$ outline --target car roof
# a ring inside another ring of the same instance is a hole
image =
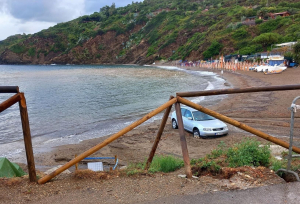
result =
[[[184,108],[191,111],[199,111],[195,109],[188,106],[181,106],[181,108]]]

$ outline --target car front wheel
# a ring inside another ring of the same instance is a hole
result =
[[[198,129],[196,127],[193,131],[193,137],[196,138],[200,138],[200,133]]]
[[[175,119],[172,119],[172,128],[174,129],[178,129],[178,127],[177,123]]]

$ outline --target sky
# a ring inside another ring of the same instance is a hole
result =
[[[103,0],[0,0],[0,41],[5,39],[9,36],[17,34],[32,34],[55,25],[58,23],[65,22],[69,21],[83,15],[89,15],[95,12],[99,12],[100,8],[107,5],[110,6],[115,2],[116,7],[122,7],[132,3],[132,0],[115,0],[111,1]],[[144,0],[134,0],[134,2],[140,2]]]

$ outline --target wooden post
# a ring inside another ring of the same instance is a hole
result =
[[[32,144],[31,137],[29,122],[28,114],[27,109],[26,102],[25,98],[24,93],[20,93],[21,101],[20,99],[19,104],[21,119],[22,124],[23,132],[25,147],[26,155],[27,159],[27,163],[29,175],[29,178],[31,182],[36,182],[36,175],[35,164],[34,160]]]
[[[75,166],[75,170],[78,170],[78,163],[76,163]],[[77,156],[77,154],[75,154],[75,159]]]
[[[15,94],[15,95],[11,97],[5,101],[0,104],[0,113],[8,108],[21,100],[21,98],[20,94]]]
[[[289,147],[289,143],[286,142],[274,137],[267,134],[254,128],[253,128],[235,120],[227,117],[223,115],[209,109],[205,108],[200,105],[194,103],[190,101],[180,97],[177,97],[178,101],[179,102],[198,110],[214,117],[230,124],[234,126],[244,130],[262,138],[269,141],[279,145],[288,149]],[[297,153],[300,153],[300,148],[293,146],[293,151]]]
[[[178,125],[178,127],[180,138],[181,145],[183,157],[185,167],[185,171],[187,178],[192,178],[192,174],[191,169],[189,157],[187,146],[184,129],[183,124],[182,116],[181,112],[180,103],[176,102],[178,103],[175,103],[175,107]]]
[[[156,109],[147,114],[142,118],[123,129],[117,133],[108,138],[101,143],[100,143],[88,150],[81,154],[53,172],[51,174],[47,175],[40,179],[38,181],[39,184],[43,184],[62,172],[92,154],[107,145],[120,137],[136,127],[162,111],[168,107],[172,105],[177,102],[177,98],[173,98],[173,99],[164,104]]]
[[[172,105],[167,108],[166,109],[164,115],[162,119],[161,124],[159,129],[154,143],[152,147],[152,149],[150,153],[146,164],[144,170],[148,170],[150,166],[156,151],[158,144],[160,140],[168,118],[170,112],[172,107]],[[174,98],[172,95],[170,98],[170,100]]]

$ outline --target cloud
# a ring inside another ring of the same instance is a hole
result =
[[[25,21],[33,21],[56,22],[65,22],[71,20],[80,16],[84,14],[85,8],[85,4],[84,0],[38,0],[7,0],[6,2],[8,10],[13,17]]]
[[[6,38],[11,35],[27,33],[25,34],[32,34],[38,32],[43,29],[46,29],[59,23],[69,21],[84,15],[89,15],[95,12],[99,12],[100,8],[101,8],[107,5],[111,6],[114,1],[116,7],[122,7],[132,3],[132,0],[116,0],[112,1],[96,0],[0,0],[0,40],[4,40]],[[133,2],[140,2],[143,0],[137,0]]]

